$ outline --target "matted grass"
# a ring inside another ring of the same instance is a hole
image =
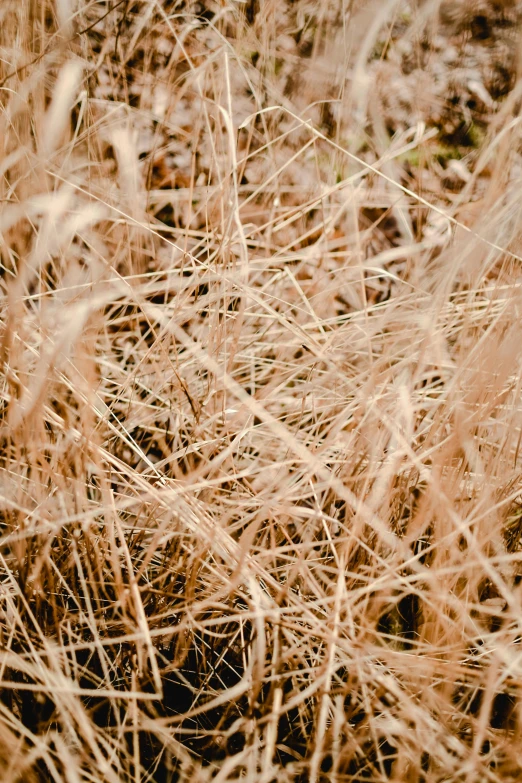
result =
[[[1,0],[0,10],[1,333],[0,778],[7,783],[153,783],[165,781],[393,781],[471,783],[519,780],[522,773],[521,447],[521,174],[518,6],[513,2],[397,2],[186,0]]]

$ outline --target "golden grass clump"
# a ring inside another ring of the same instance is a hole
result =
[[[322,782],[489,783],[520,780],[522,773],[522,607],[521,366],[522,327],[520,3],[393,0],[3,0],[0,4],[0,358],[0,779],[7,783]]]

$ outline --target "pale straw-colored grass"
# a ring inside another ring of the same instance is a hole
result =
[[[520,447],[522,428],[520,349],[522,342],[519,85],[513,58],[511,89],[491,101],[481,136],[456,156],[428,109],[446,124],[477,107],[450,105],[430,91],[390,106],[386,99],[412,86],[396,52],[429,52],[436,63],[452,33],[438,3],[261,2],[5,0],[0,5],[1,337],[0,778],[7,782],[300,781],[488,782],[518,780],[521,773]],[[484,58],[496,56],[468,35],[467,20],[450,44]],[[486,23],[516,11],[483,3]],[[463,81],[475,96],[485,89],[475,71]],[[416,78],[432,78],[428,60]]]

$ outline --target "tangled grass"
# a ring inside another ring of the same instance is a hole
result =
[[[472,783],[519,780],[522,769],[521,549],[522,511],[520,479],[522,322],[518,6],[514,3],[395,2],[187,0],[3,0],[0,6],[1,335],[0,778],[8,783],[159,783],[163,781],[387,781]]]

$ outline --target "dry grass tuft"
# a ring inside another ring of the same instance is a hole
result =
[[[0,779],[9,783],[137,783],[231,781],[383,781],[480,783],[521,779],[522,680],[521,293],[520,3],[508,2],[285,0],[3,0],[0,6],[1,483],[0,488]]]

